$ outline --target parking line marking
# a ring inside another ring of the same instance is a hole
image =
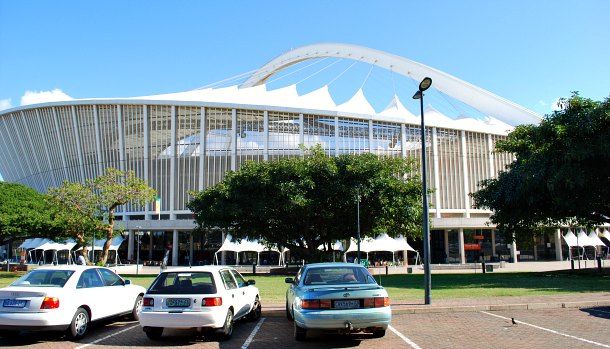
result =
[[[415,343],[401,333],[391,326],[388,326],[388,330],[389,329],[398,336],[405,342],[410,345],[413,349],[423,349],[420,347]]]
[[[81,349],[92,345],[107,339],[125,332],[137,327],[141,326],[138,324],[124,329],[120,331],[109,335],[102,338],[96,340],[90,343],[85,344],[77,347],[73,349]]]
[[[265,320],[265,318],[264,317],[259,320],[259,321],[248,338],[246,340],[242,346],[241,349],[247,349],[248,347],[251,343],[254,337],[262,325]]]
[[[535,325],[520,321],[515,320],[518,324],[522,324],[528,326],[545,331],[555,334],[585,342],[591,344],[606,348],[610,348],[610,345],[608,345],[589,340],[560,332]],[[489,313],[481,310],[481,313],[493,316],[504,319],[510,322],[511,318],[505,317],[495,314]]]

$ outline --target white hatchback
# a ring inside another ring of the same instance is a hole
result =
[[[137,321],[145,288],[133,284],[128,280],[124,280],[108,268],[88,266],[67,265],[37,268],[22,276],[7,287],[0,289],[0,336],[8,337],[17,335],[20,331],[47,330],[66,331],[71,338],[76,339],[84,336],[91,321],[123,315],[129,315]]]
[[[179,268],[163,271],[153,282],[144,296],[142,309],[139,320],[142,327],[147,336],[152,339],[159,339],[162,335],[164,328],[195,328],[199,331],[214,332],[220,340],[229,339],[232,334],[234,321],[243,318],[254,321],[261,317],[261,305],[259,291],[255,286],[253,280],[245,280],[243,276],[233,268],[224,266],[200,266]]]

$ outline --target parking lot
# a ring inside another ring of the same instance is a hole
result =
[[[308,332],[307,342],[296,342],[292,336],[292,323],[285,319],[281,312],[267,313],[257,322],[237,322],[232,339],[222,343],[199,335],[193,330],[166,330],[161,341],[152,341],[146,337],[137,322],[122,320],[96,324],[82,341],[72,342],[59,334],[45,333],[22,333],[19,337],[9,340],[0,338],[0,347],[49,348],[145,348],[152,347],[197,348],[345,348],[512,348],[610,348],[610,306],[579,309],[554,309],[499,311],[478,311],[419,314],[398,314],[393,317],[392,324],[385,337],[376,339],[366,334],[355,334],[344,336],[319,332]],[[516,324],[511,323],[514,317]]]

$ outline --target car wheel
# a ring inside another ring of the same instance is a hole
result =
[[[86,310],[82,308],[78,308],[73,318],[68,331],[69,336],[73,339],[78,339],[83,338],[88,328],[89,320],[89,315]]]
[[[11,339],[16,337],[19,335],[20,331],[4,330],[0,330],[0,337],[7,339]]]
[[[286,316],[289,321],[293,321],[294,320],[293,313],[292,315],[290,308],[289,310],[288,302],[286,302]]]
[[[250,321],[254,321],[258,320],[261,316],[262,307],[258,295],[255,299],[254,304],[251,310],[248,314],[246,319]]]
[[[227,313],[223,327],[217,330],[217,338],[220,340],[227,340],[231,338],[233,330],[233,312],[230,308]]]
[[[306,338],[306,329],[302,328],[303,327],[298,326],[296,322],[294,322],[294,338],[298,341],[304,341]]]
[[[386,332],[386,330],[382,330],[377,330],[373,331],[373,337],[376,338],[380,338],[385,336]]]
[[[153,340],[157,340],[160,339],[163,333],[164,328],[162,327],[144,327],[144,331],[149,339]]]
[[[132,319],[136,321],[139,321],[139,318],[142,306],[143,299],[142,295],[138,295],[138,296],[135,301],[131,316]]]

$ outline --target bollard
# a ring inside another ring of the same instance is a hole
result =
[[[486,273],[486,264],[484,260],[483,259],[482,266],[482,272],[483,274]]]
[[[597,257],[598,267],[598,272],[602,272],[602,264],[601,257],[599,256]]]
[[[386,263],[385,267],[386,271],[386,275],[390,274],[389,273],[388,270],[388,266]]]
[[[575,269],[574,260],[573,259],[569,260],[571,261],[571,269],[574,270]]]
[[[252,267],[253,274],[256,274],[256,264],[254,263],[253,262]]]

